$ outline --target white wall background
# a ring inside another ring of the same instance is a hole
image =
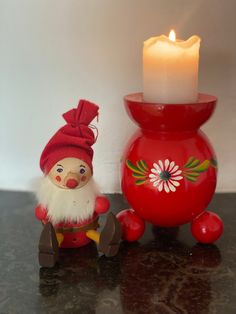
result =
[[[217,152],[220,166],[218,191],[236,191],[236,19],[236,0],[118,0],[0,0],[0,188],[25,190],[30,188],[31,179],[41,175],[38,162],[43,147],[58,128],[64,124],[60,114],[77,105],[78,98],[87,98],[101,105],[99,126],[100,136],[95,148],[95,176],[105,193],[119,191],[119,162],[125,142],[136,127],[129,120],[124,110],[122,98],[125,94],[142,90],[142,42],[148,38],[163,33],[167,34],[171,28],[175,29],[179,38],[185,39],[195,33],[202,37],[199,82],[201,91],[219,96],[218,108],[214,116],[204,128],[211,140]]]

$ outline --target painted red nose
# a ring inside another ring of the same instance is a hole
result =
[[[73,189],[77,187],[78,185],[78,181],[74,179],[68,179],[66,183],[66,185],[68,188]]]

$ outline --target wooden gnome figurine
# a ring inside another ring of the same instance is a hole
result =
[[[86,245],[92,240],[98,244],[98,249],[108,257],[116,255],[118,251],[121,234],[121,229],[120,224],[116,218],[112,213],[108,214],[106,222],[100,234],[97,230],[99,215],[106,213],[109,209],[109,202],[107,198],[101,195],[93,179],[93,168],[92,164],[93,154],[92,146],[96,140],[90,125],[92,121],[98,114],[98,106],[86,100],[80,100],[77,109],[72,109],[63,115],[67,124],[58,130],[45,147],[40,158],[40,166],[45,176],[41,179],[36,195],[39,203],[35,210],[35,216],[43,223],[44,228],[40,237],[39,246],[39,262],[42,267],[53,267],[58,260],[58,248],[77,248]]]

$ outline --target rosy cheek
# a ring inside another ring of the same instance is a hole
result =
[[[82,182],[86,181],[87,177],[86,176],[82,176],[81,180]]]
[[[59,176],[57,176],[55,177],[56,181],[60,182],[61,181],[61,177]]]

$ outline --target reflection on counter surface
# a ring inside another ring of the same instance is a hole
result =
[[[121,243],[119,255],[111,259],[98,254],[96,247],[93,243],[80,249],[61,250],[60,264],[53,269],[39,268],[37,261],[37,241],[41,228],[34,219],[32,210],[34,201],[31,195],[26,193],[6,192],[1,192],[1,215],[0,230],[1,240],[0,275],[0,313],[106,313],[202,313],[236,313],[235,284],[235,261],[236,255],[234,226],[236,218],[234,211],[236,202],[236,195],[232,194],[216,195],[210,207],[221,213],[226,224],[224,236],[214,245],[209,246],[197,244],[191,236],[187,226],[169,229],[160,229],[147,224],[147,230],[140,243]],[[118,209],[124,209],[126,205],[121,196],[111,196],[112,207],[116,213]]]

